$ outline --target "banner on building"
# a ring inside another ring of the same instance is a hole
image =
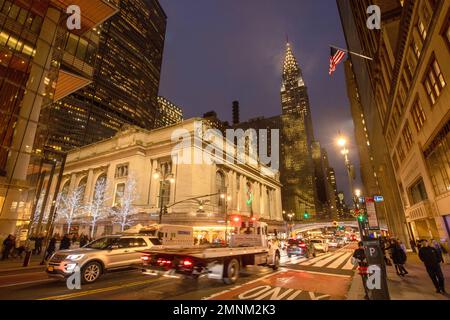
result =
[[[376,212],[375,202],[373,198],[366,198],[366,208],[367,212],[369,229],[379,229],[379,225]]]

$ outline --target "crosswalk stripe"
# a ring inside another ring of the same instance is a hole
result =
[[[347,252],[343,251],[346,253],[334,261],[329,265],[325,266],[328,268],[337,268],[343,264],[348,259],[349,259],[352,254],[352,252]]]
[[[326,259],[321,260],[313,265],[313,266],[318,267],[322,267],[341,256],[345,254],[345,252],[339,252]]]
[[[307,266],[315,263],[316,262],[326,258],[334,254],[332,253],[327,253],[327,254],[317,257],[307,261],[300,264],[301,265]]]
[[[346,264],[341,268],[344,270],[354,270],[352,269],[356,268],[352,263],[352,259],[349,259]]]

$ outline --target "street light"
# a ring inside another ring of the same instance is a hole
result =
[[[164,188],[163,188],[165,181],[169,181],[170,185],[175,183],[175,179],[174,174],[169,172],[167,173],[163,173],[158,169],[156,169],[154,175],[153,173],[153,178],[156,180],[160,180],[162,183],[159,190],[159,210],[160,208],[159,217],[159,224],[163,223],[162,222],[162,218],[164,210],[163,201],[163,194]]]
[[[355,195],[358,199],[361,195],[361,190],[360,189],[356,189],[355,191]]]

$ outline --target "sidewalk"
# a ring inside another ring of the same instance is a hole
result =
[[[445,296],[445,295],[435,293],[436,290],[424,266],[416,254],[410,253],[408,256],[408,260],[405,266],[409,273],[406,277],[401,277],[396,274],[394,266],[388,266],[387,271],[389,292],[391,300],[450,300],[450,295]],[[364,291],[361,278],[356,271],[349,291],[347,295],[347,300],[364,300]],[[441,264],[441,266],[445,279],[446,292],[450,292],[450,265],[446,264]]]
[[[16,271],[31,270],[44,270],[45,266],[40,264],[42,260],[42,255],[33,255],[31,258],[29,265],[27,267],[23,267],[24,258],[25,254],[24,254],[22,258],[11,258],[7,260],[3,261],[0,260],[0,274],[5,273]]]

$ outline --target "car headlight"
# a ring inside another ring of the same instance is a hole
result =
[[[68,260],[77,261],[83,258],[84,256],[84,254],[79,254],[75,255],[70,255],[65,258]]]

